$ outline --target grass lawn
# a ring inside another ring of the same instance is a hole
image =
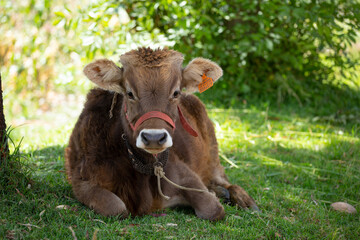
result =
[[[224,206],[227,214],[223,221],[213,222],[198,219],[191,208],[167,209],[154,215],[120,220],[116,217],[102,217],[81,204],[75,199],[64,173],[64,152],[70,133],[82,106],[81,101],[68,105],[64,103],[51,113],[41,113],[41,119],[35,118],[12,131],[12,139],[17,144],[24,135],[21,145],[21,151],[26,156],[21,160],[33,169],[31,184],[17,187],[12,191],[2,192],[0,198],[0,238],[17,239],[86,239],[251,239],[360,239],[360,215],[335,212],[329,205],[334,202],[343,201],[352,205],[360,212],[360,120],[349,117],[325,116],[317,116],[306,108],[291,105],[280,108],[259,103],[244,105],[238,109],[210,109],[209,114],[215,125],[221,152],[221,160],[231,181],[245,188],[253,197],[262,211],[261,213],[246,211],[230,206]],[[16,120],[8,119],[8,123]]]

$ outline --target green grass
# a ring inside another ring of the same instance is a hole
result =
[[[241,185],[252,195],[261,209],[261,214],[242,210],[229,206],[224,206],[227,214],[223,221],[213,222],[198,219],[191,208],[167,209],[161,212],[166,216],[146,216],[120,220],[116,217],[103,217],[77,202],[65,177],[63,152],[81,106],[78,102],[71,110],[63,102],[63,107],[58,109],[55,115],[45,114],[39,119],[34,119],[25,125],[15,128],[11,137],[17,142],[24,136],[21,149],[24,154],[22,161],[34,169],[31,185],[0,195],[0,237],[22,239],[73,239],[71,228],[78,239],[92,239],[94,235],[99,239],[202,239],[360,239],[360,218],[358,213],[353,215],[336,212],[329,207],[332,202],[346,201],[360,211],[360,125],[357,119],[337,122],[337,117],[318,116],[308,109],[291,105],[280,108],[266,104],[257,103],[230,110],[212,109],[209,114],[215,125],[222,156],[222,161],[231,182]],[[233,162],[234,166],[230,165],[224,158]],[[61,205],[65,205],[67,209],[56,208]]]

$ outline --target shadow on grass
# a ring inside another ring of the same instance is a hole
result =
[[[301,90],[303,96],[299,99],[301,103],[290,93],[280,99],[276,89],[270,89],[267,91],[262,89],[260,92],[251,92],[244,94],[235,91],[239,89],[226,89],[220,84],[215,84],[213,87],[206,91],[206,94],[197,94],[205,103],[218,108],[230,108],[240,106],[245,102],[249,102],[254,99],[257,102],[272,102],[280,106],[292,103],[318,109],[326,105],[329,109],[338,108],[336,107],[347,108],[352,107],[353,103],[359,103],[360,99],[360,88],[359,83],[354,82],[355,87],[353,88],[343,85],[323,84],[316,82],[315,85],[307,84],[305,81]]]
[[[241,185],[245,188],[257,193],[270,186],[279,190],[284,189],[293,189],[296,193],[303,191],[309,194],[317,197],[325,202],[346,199],[350,200],[359,204],[356,199],[360,199],[360,193],[355,189],[360,189],[359,178],[360,173],[359,169],[360,141],[329,139],[329,143],[317,149],[284,146],[281,141],[278,142],[270,141],[265,136],[254,144],[250,144],[246,141],[242,140],[238,140],[240,146],[233,149],[224,150],[225,155],[235,155],[239,169],[227,169],[226,172],[234,180],[231,182]],[[64,164],[64,146],[56,145],[37,150],[27,153],[29,160],[36,169],[33,179],[35,181],[34,190],[52,194],[59,198],[74,199],[71,188],[66,179]],[[264,124],[260,122],[252,121],[250,129],[257,129]],[[296,136],[289,136],[289,139],[296,140]],[[249,119],[254,118],[251,115]]]
[[[360,189],[360,141],[355,142],[340,140],[332,140],[330,143],[320,149],[314,150],[306,148],[289,147],[285,147],[275,144],[266,144],[262,143],[253,145],[248,147],[246,152],[240,152],[235,155],[238,160],[239,169],[232,168],[225,170],[233,182],[240,185],[251,192],[257,200],[260,200],[263,206],[270,210],[274,201],[282,202],[283,206],[293,207],[299,204],[307,202],[311,204],[324,204],[329,206],[332,202],[342,201],[350,203],[356,208],[360,207],[360,192],[357,190]]]
[[[64,153],[65,147],[61,145],[56,145],[54,146],[49,146],[44,148],[29,152],[24,154],[26,157],[28,162],[32,165],[35,170],[32,175],[34,183],[32,189],[38,194],[49,194],[57,198],[62,198],[70,200],[73,198],[70,184],[67,181],[65,172],[64,161]]]
[[[256,93],[252,93],[248,95],[235,94],[231,94],[227,92],[214,89],[214,91],[206,94],[197,94],[209,108],[232,109],[245,110],[254,109],[260,111],[267,111],[271,117],[278,118],[278,117],[303,118],[309,119],[322,124],[330,124],[334,126],[351,128],[356,124],[358,128],[360,124],[360,88],[358,90],[347,88],[342,88],[330,85],[323,84],[321,89],[309,89],[308,98],[304,99],[300,105],[294,98],[283,99],[285,100],[278,104],[276,99],[277,93],[265,95]],[[220,86],[215,85],[214,88]]]
[[[31,217],[33,224],[43,227],[52,226],[47,230],[56,235],[60,227],[63,235],[70,236],[69,225],[74,227],[77,236],[85,238],[88,230],[92,233],[95,228],[102,230],[101,234],[125,234],[121,229],[134,229],[129,230],[140,236],[148,234],[161,223],[166,228],[166,224],[176,222],[180,230],[182,222],[190,225],[183,228],[187,231],[191,226],[198,230],[222,227],[228,231],[243,231],[247,229],[256,228],[255,233],[273,238],[279,234],[293,238],[297,236],[311,235],[324,237],[340,226],[345,235],[352,237],[351,233],[357,229],[358,215],[344,217],[329,210],[329,203],[336,201],[346,201],[358,208],[359,190],[359,167],[360,143],[356,138],[350,139],[333,136],[317,148],[309,148],[287,143],[295,140],[301,129],[286,136],[284,142],[267,138],[267,134],[271,134],[264,123],[264,114],[254,112],[250,118],[241,118],[244,123],[250,125],[243,130],[251,132],[260,128],[260,133],[252,144],[248,139],[230,137],[238,144],[231,146],[222,146],[224,155],[235,155],[239,169],[227,168],[226,172],[232,183],[241,185],[252,195],[263,212],[259,215],[240,210],[235,207],[225,206],[227,216],[225,220],[210,226],[203,224],[207,221],[197,221],[191,208],[177,208],[165,211],[165,217],[159,217],[149,216],[130,218],[120,221],[119,217],[104,217],[96,214],[80,203],[73,197],[71,186],[67,183],[64,168],[64,146],[60,145],[51,146],[26,153],[29,161],[37,169],[34,173],[34,185],[26,192],[25,196],[14,199],[10,197],[2,206],[12,210],[6,213],[13,222],[27,223]],[[68,205],[68,209],[56,208],[62,205]],[[292,118],[287,117],[287,124],[291,124]],[[22,212],[19,216],[10,212]],[[252,121],[255,117],[259,117],[259,121]],[[45,214],[40,216],[43,210],[47,210]],[[310,133],[304,137],[312,138]],[[281,131],[281,124],[276,127]]]
[[[218,132],[220,147],[223,153],[228,156],[234,156],[238,161],[239,169],[226,169],[227,174],[232,178],[232,182],[242,186],[260,199],[263,189],[271,187],[277,191],[286,191],[283,189],[293,189],[294,195],[306,192],[308,197],[312,195],[325,202],[340,200],[336,197],[355,201],[360,198],[359,193],[355,189],[358,185],[360,146],[358,138],[360,131],[356,129],[351,132],[358,123],[336,125],[329,121],[322,123],[312,121],[313,115],[308,113],[297,106],[286,106],[279,110],[266,104],[262,106],[228,110],[209,110],[209,116],[222,127],[230,121],[229,132]],[[33,164],[36,169],[34,179],[38,184],[37,191],[54,194],[58,197],[74,199],[70,186],[66,180],[64,165],[64,145],[56,145],[26,153],[29,158],[29,163]],[[305,141],[311,141],[306,148],[301,146]],[[338,134],[341,129],[345,131],[344,137]],[[281,138],[273,140],[278,132]]]
[[[360,186],[360,126],[358,120],[352,120],[346,123],[332,121],[324,119],[313,120],[314,115],[303,110],[297,106],[287,106],[278,110],[274,107],[265,104],[261,106],[226,110],[218,109],[209,110],[209,114],[215,123],[220,148],[225,156],[236,164],[239,168],[232,167],[222,158],[222,162],[226,167],[226,172],[232,183],[240,185],[252,195],[259,204],[260,208],[269,210],[292,208],[299,205],[325,206],[328,210],[330,203],[338,201],[345,201],[357,208],[360,207],[360,194],[358,190]]]

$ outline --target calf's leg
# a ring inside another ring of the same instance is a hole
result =
[[[222,219],[225,215],[224,209],[215,194],[209,192],[197,174],[190,169],[187,165],[179,161],[175,163],[170,163],[166,166],[172,166],[170,170],[169,167],[166,172],[167,177],[174,182],[184,187],[191,188],[201,189],[207,192],[200,192],[188,190],[181,190],[177,188],[162,180],[163,182],[165,193],[173,197],[177,197],[180,195],[188,204],[194,208],[196,215],[200,218],[214,221]]]
[[[222,167],[219,166],[214,172],[214,175],[210,185],[208,186],[209,190],[214,191],[219,198],[223,198],[227,202],[233,205],[238,206],[245,209],[249,208],[256,211],[260,211],[258,207],[252,197],[241,187],[237,185],[232,185],[227,178]]]
[[[200,218],[209,220],[214,221],[223,219],[225,215],[225,212],[223,207],[216,196],[216,195],[209,192],[205,192],[203,193],[199,192],[182,190],[182,193],[184,197],[190,204],[194,209],[197,216]]]
[[[93,209],[98,213],[105,216],[111,216],[120,215],[124,218],[128,216],[128,212],[126,207],[124,203],[118,196],[111,192],[97,185],[93,184],[88,181],[84,181],[80,180],[81,181],[73,182],[73,190],[75,195],[78,200]]]

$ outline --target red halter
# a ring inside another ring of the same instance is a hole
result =
[[[131,128],[134,131],[145,121],[151,118],[158,118],[163,120],[166,122],[175,130],[175,124],[171,117],[170,118],[167,114],[157,111],[152,111],[148,112],[143,115],[136,121],[135,125],[132,124],[129,119],[127,113],[127,106],[125,102],[124,103],[124,108],[125,116],[128,121]],[[186,120],[179,106],[177,106],[178,111],[180,119],[180,121],[184,129],[191,135],[195,137],[199,136],[198,135],[197,133]]]

